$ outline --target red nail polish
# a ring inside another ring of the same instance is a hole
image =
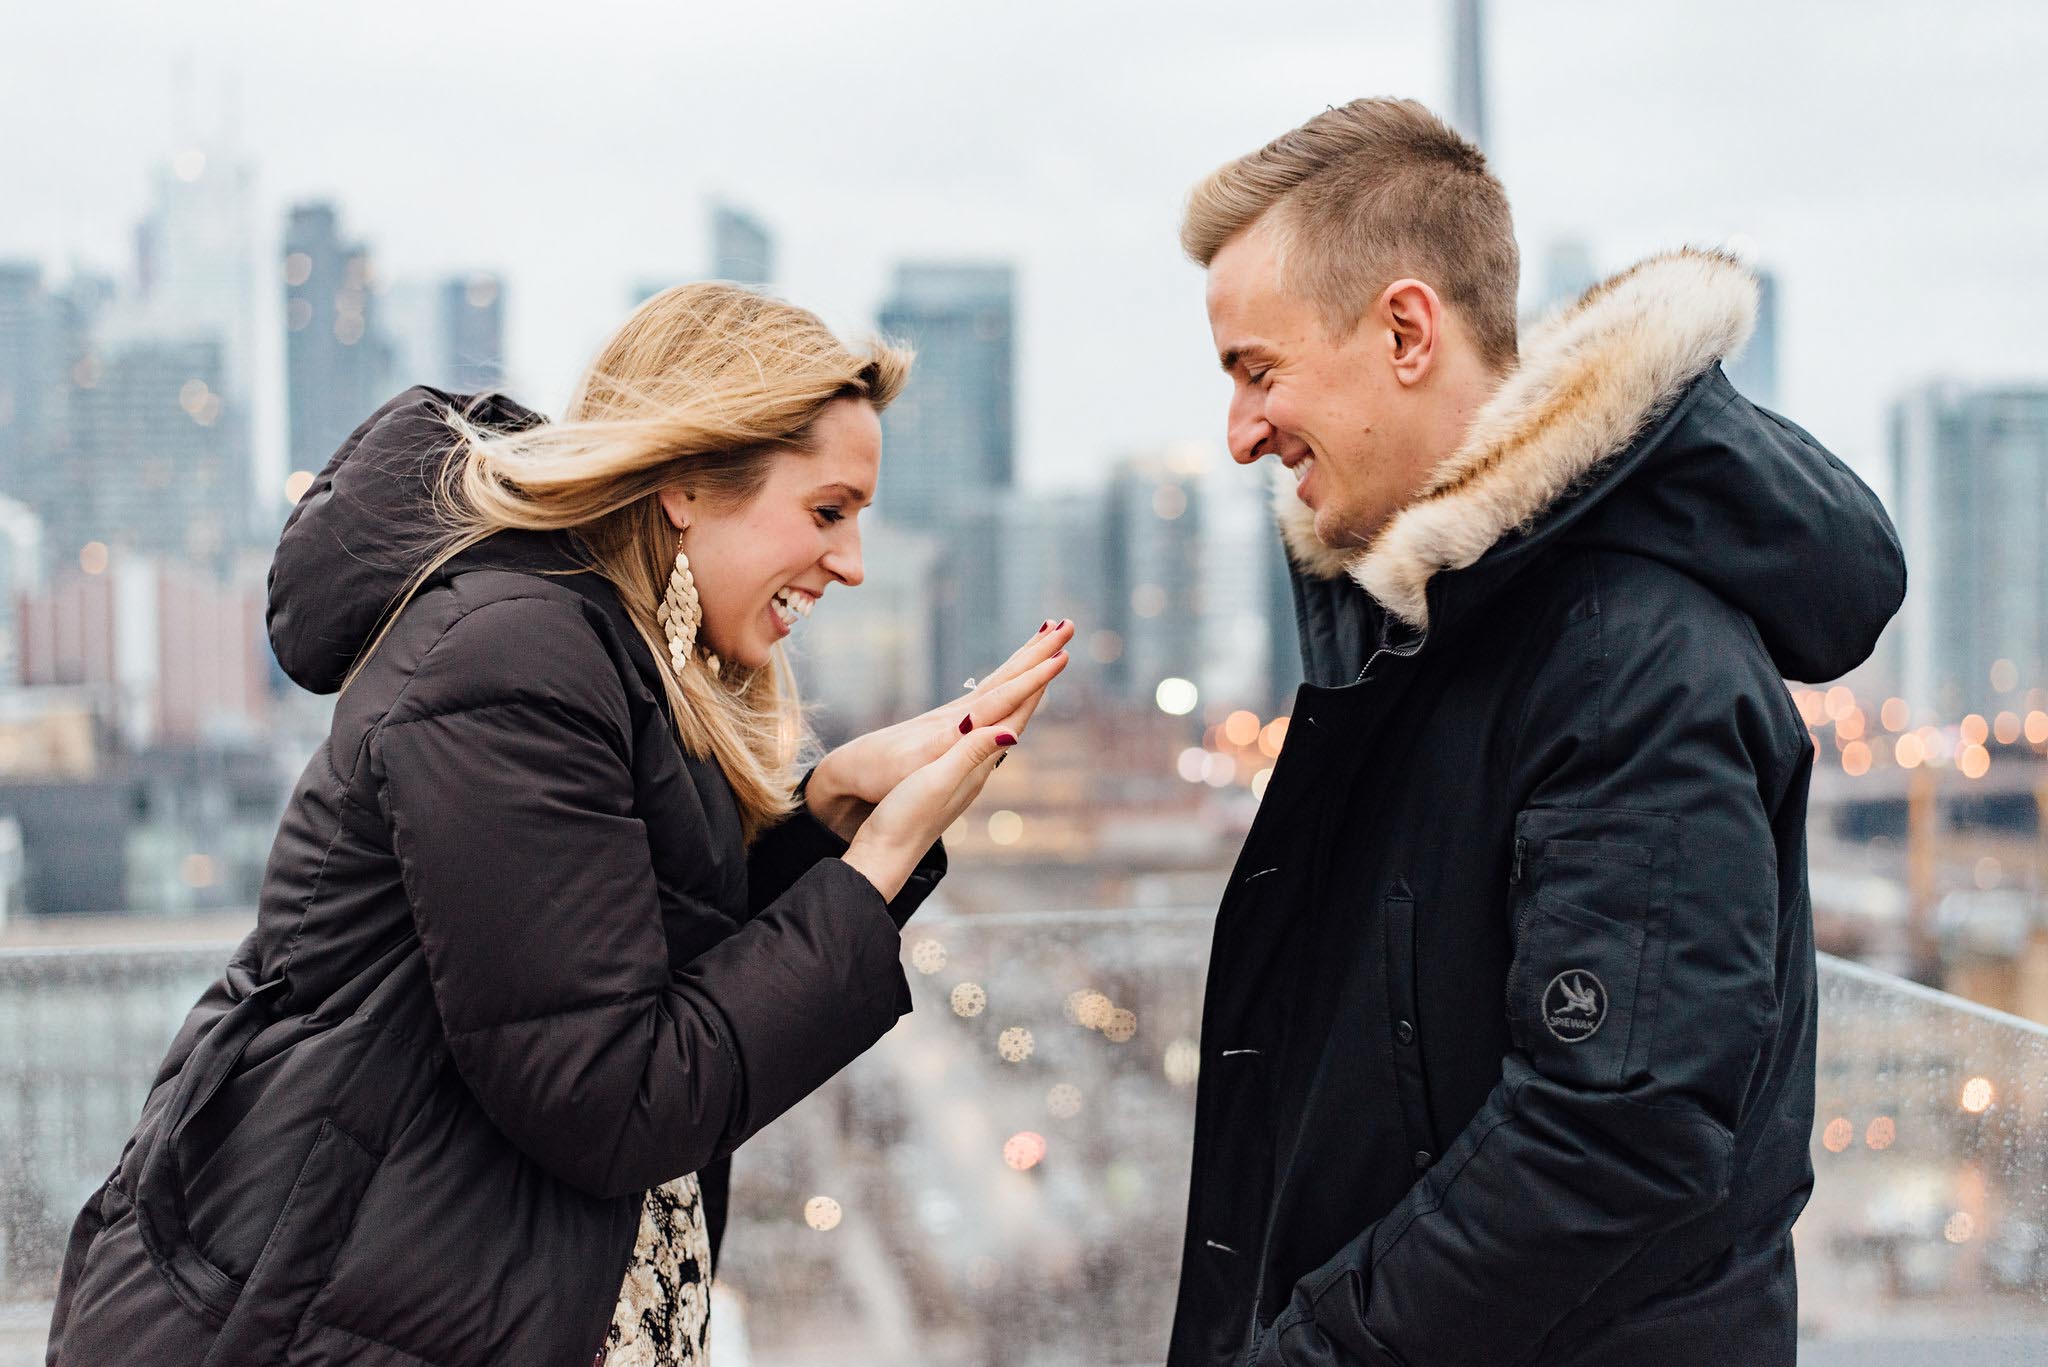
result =
[[[971,715],[963,717],[959,725],[959,732],[963,735],[968,734],[973,728],[973,720]]]
[[[1064,627],[1068,625],[1068,619],[1061,619],[1057,625],[1060,627]]]
[[[1037,634],[1042,634],[1052,626],[1051,621],[1042,621],[1042,622]]]
[[[1006,748],[1017,743],[1017,738],[1011,734],[1006,732],[997,734],[996,739],[997,746]]]

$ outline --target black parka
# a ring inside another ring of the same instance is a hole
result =
[[[936,850],[893,906],[837,856],[845,847],[801,812],[746,849],[734,797],[716,766],[681,752],[651,655],[610,589],[557,535],[503,534],[464,554],[419,590],[337,701],[330,736],[298,781],[271,855],[256,927],[178,1033],[119,1166],[78,1218],[62,1272],[47,1360],[62,1367],[586,1365],[601,1348],[649,1187],[702,1169],[713,1225],[721,1223],[724,1156],[878,1039],[910,1006],[896,930],[942,871]],[[284,532],[271,575],[270,633],[280,662],[306,688],[334,692],[416,566],[434,529],[427,486],[451,440],[443,417],[454,396],[414,388],[358,428],[302,500]],[[484,425],[517,426],[537,417],[497,398],[475,410]]]
[[[1897,538],[1871,491],[1808,435],[1736,394],[1716,363],[1753,325],[1755,287],[1725,258],[1687,253],[1655,260],[1602,286],[1525,346],[1524,359],[1417,502],[1356,559],[1317,546],[1292,491],[1281,491],[1307,668],[1284,748],[1218,914],[1205,1006],[1193,1173],[1170,1365],[1511,1367],[1515,1364],[1791,1364],[1797,1328],[1789,1230],[1810,1191],[1816,996],[1804,829],[1814,745],[1782,679],[1831,679],[1863,661],[1904,594]]]

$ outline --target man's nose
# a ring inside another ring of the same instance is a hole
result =
[[[1227,421],[1227,444],[1234,461],[1241,464],[1253,463],[1266,453],[1266,448],[1275,433],[1264,414],[1263,395],[1257,390],[1247,388],[1233,397]]]

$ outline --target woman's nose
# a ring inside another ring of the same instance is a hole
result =
[[[850,538],[849,543],[828,553],[821,563],[826,570],[834,579],[851,587],[860,585],[865,580],[858,532],[854,532]]]

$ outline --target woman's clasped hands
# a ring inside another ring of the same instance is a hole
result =
[[[932,844],[973,801],[1008,748],[1018,743],[1052,680],[1065,668],[1074,627],[1071,621],[1047,622],[996,671],[978,682],[960,697],[918,716],[857,738],[829,753],[812,774],[805,793],[810,812],[850,844],[844,858],[887,898],[894,897]]]

